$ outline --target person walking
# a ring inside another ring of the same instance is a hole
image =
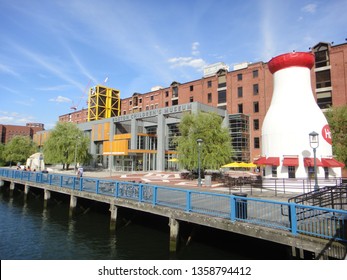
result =
[[[83,175],[83,168],[84,167],[80,166],[77,171],[77,178],[81,178]]]

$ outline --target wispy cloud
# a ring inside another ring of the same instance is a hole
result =
[[[265,61],[271,58],[276,51],[275,46],[276,46],[274,37],[276,32],[275,27],[273,23],[276,17],[276,13],[273,12],[273,1],[269,0],[266,0],[262,2],[260,14],[261,14],[260,25],[260,31],[262,36],[262,40],[260,44],[262,47],[260,50],[261,54],[260,55],[261,59]]]
[[[301,8],[303,9],[300,9],[304,12],[311,13],[309,14],[314,14],[316,12],[317,6],[316,4],[310,3],[312,4],[308,4]]]
[[[58,85],[54,86],[42,87],[36,88],[36,90],[43,91],[58,91],[65,90],[70,87],[68,86],[70,85],[63,84],[65,85]]]
[[[196,56],[200,54],[200,53],[198,49],[198,48],[200,44],[199,42],[194,42],[192,45],[192,55]]]
[[[67,103],[72,102],[72,100],[66,97],[61,96],[57,96],[59,97],[49,99],[50,102],[63,103]]]
[[[0,72],[7,74],[9,74],[16,77],[19,77],[20,75],[10,67],[6,65],[2,64],[0,64]]]
[[[65,70],[69,68],[67,67],[62,67],[64,66],[58,67],[62,64],[61,61],[55,61],[57,60],[51,61],[54,59],[49,57],[38,54],[22,47],[18,45],[13,44],[13,47],[17,49],[17,51],[23,55],[36,63],[40,66],[49,71],[59,78],[78,88],[82,90],[84,89],[82,84],[79,82],[71,78],[71,75]]]

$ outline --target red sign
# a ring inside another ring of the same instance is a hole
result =
[[[331,133],[329,125],[325,125],[322,130],[322,135],[325,140],[331,145],[332,145],[332,140]]]

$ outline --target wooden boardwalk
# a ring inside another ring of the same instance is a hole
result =
[[[317,258],[323,258],[346,259],[346,243],[334,237],[330,238],[324,237],[327,233],[323,231],[322,236],[309,234],[302,234],[299,230],[305,231],[302,222],[296,225],[296,233],[291,230],[293,226],[289,216],[288,204],[278,201],[271,201],[247,197],[236,197],[231,195],[209,192],[203,192],[143,184],[105,180],[98,180],[94,178],[85,178],[80,182],[75,177],[50,174],[37,182],[37,178],[31,180],[27,178],[10,178],[1,174],[0,179],[4,182],[9,182],[11,189],[22,187],[27,194],[31,188],[43,189],[44,199],[49,200],[51,192],[57,192],[70,196],[70,208],[76,207],[79,198],[110,204],[110,220],[114,225],[117,218],[117,208],[123,207],[167,217],[170,227],[170,248],[174,251],[179,231],[179,225],[180,221],[188,222],[277,243],[291,247],[294,255],[299,251],[302,256],[304,250],[314,253]],[[327,229],[333,232],[337,230],[331,222]]]

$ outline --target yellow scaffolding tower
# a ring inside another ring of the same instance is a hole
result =
[[[105,87],[106,86],[97,85],[97,86],[90,88],[89,94],[88,107],[88,121],[91,121],[118,116],[120,115],[120,91],[116,89]]]

